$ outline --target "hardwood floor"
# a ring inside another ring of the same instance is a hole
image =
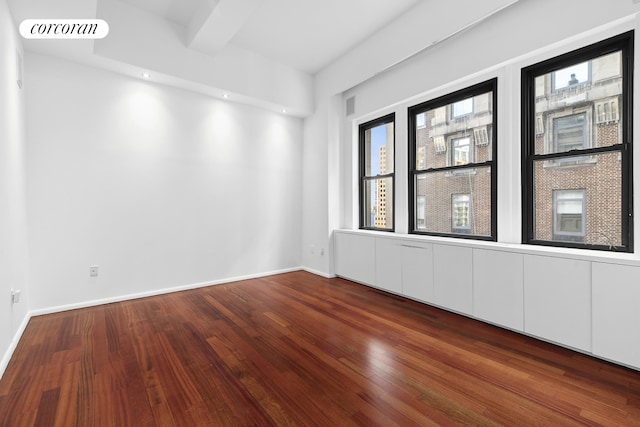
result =
[[[326,279],[302,272],[298,272],[32,318],[0,383],[0,426],[257,426],[286,425],[349,426],[505,425],[509,426],[640,425],[640,373],[440,310],[339,279]]]

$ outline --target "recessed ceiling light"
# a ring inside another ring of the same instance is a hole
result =
[[[282,111],[282,113],[285,113],[286,115],[287,111],[287,110],[283,108]]]
[[[148,79],[152,76],[150,74],[146,72],[142,72],[141,74],[143,78]]]
[[[227,99],[229,98],[229,94],[227,93],[223,93],[223,98]]]

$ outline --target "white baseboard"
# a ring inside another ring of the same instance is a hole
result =
[[[316,270],[306,267],[305,267],[300,268],[304,271],[320,276],[331,279],[331,278],[335,278],[338,277],[334,274],[329,274]]]
[[[34,310],[30,312],[30,316],[35,316],[60,312],[70,310],[89,307],[123,301],[165,294],[175,292],[222,284],[264,277],[302,270],[301,266],[284,269],[227,278],[211,281],[177,286],[150,291],[95,300],[86,301],[78,303],[57,306]]]
[[[1,379],[20,340],[24,332],[29,321],[32,316],[29,311],[25,316],[14,336],[8,348],[0,361],[0,379]]]

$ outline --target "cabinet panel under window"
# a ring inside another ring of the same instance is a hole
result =
[[[496,140],[495,136],[496,122],[495,113],[497,96],[496,91],[497,82],[495,79],[410,108],[409,113],[410,163],[409,168],[412,178],[410,182],[410,221],[412,233],[475,238],[486,240],[496,240]]]
[[[523,69],[523,217],[523,240],[528,243],[610,250],[631,250],[632,211],[631,174],[631,89],[633,33],[628,33]]]

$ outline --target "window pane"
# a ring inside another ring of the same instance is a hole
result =
[[[585,190],[553,190],[554,204],[554,233],[553,240],[584,242],[585,232],[584,226],[585,208]]]
[[[426,166],[426,146],[421,146],[417,148],[416,162],[416,166],[415,164],[416,169],[420,170],[424,170]]]
[[[622,244],[622,188],[620,155],[617,151],[597,155],[563,158],[572,163],[573,167],[558,167],[553,161],[534,161],[534,240],[578,242],[609,246],[618,246]],[[584,163],[584,157],[590,158],[590,162]]]
[[[419,116],[424,115],[424,127],[416,127],[415,142],[415,149],[416,169],[421,170],[473,163],[480,163],[492,160],[493,145],[492,130],[493,117],[492,92],[487,92],[465,100],[432,109],[416,114],[416,124]],[[470,110],[464,121],[454,120],[448,120],[444,113],[447,109],[463,111],[461,106],[456,105],[473,105],[475,108]]]
[[[632,181],[630,149],[632,130],[630,103],[633,69],[633,32],[629,32],[523,69],[523,126],[527,131],[523,140],[523,167],[527,173],[523,180],[523,215],[524,243],[541,244],[555,242],[557,246],[581,247],[587,249],[632,251],[631,185]]]
[[[452,118],[456,118],[470,114],[473,112],[473,98],[468,98],[461,101],[456,102],[451,104]]]
[[[470,194],[456,194],[452,196],[452,229],[454,232],[469,233],[471,228],[470,205]]]
[[[394,134],[394,122],[383,124],[366,130],[364,135],[365,165],[365,176],[375,176],[393,173],[394,164],[393,160],[394,156],[393,148]]]
[[[415,222],[414,226],[416,230],[422,230],[422,231],[426,230],[426,196],[417,196],[416,203]]]
[[[555,133],[554,142],[555,143],[554,152],[562,152],[569,151],[573,149],[579,149],[588,148],[586,126],[586,118],[584,113],[580,114],[565,116],[554,119],[554,129]]]
[[[623,142],[621,136],[622,122],[618,119],[623,112],[618,110],[622,93],[622,52],[616,52],[555,71],[535,77],[535,115],[541,123],[536,123],[535,154],[544,154],[565,152],[574,149],[583,149],[616,145]]]
[[[553,72],[553,82],[554,90],[558,90],[590,81],[590,62],[584,62]]]
[[[416,203],[416,210],[424,209],[424,212],[416,212],[416,230],[435,233],[471,234],[478,236],[491,236],[491,180],[490,167],[477,167],[452,171],[430,172],[416,176],[414,183],[416,201],[425,198],[425,204]],[[424,217],[424,225],[418,229],[419,220]]]
[[[365,181],[363,195],[364,211],[363,226],[387,229],[393,229],[393,179],[389,177],[387,178],[372,179]]]
[[[470,137],[466,137],[462,138],[452,139],[452,165],[464,165],[470,163]]]

